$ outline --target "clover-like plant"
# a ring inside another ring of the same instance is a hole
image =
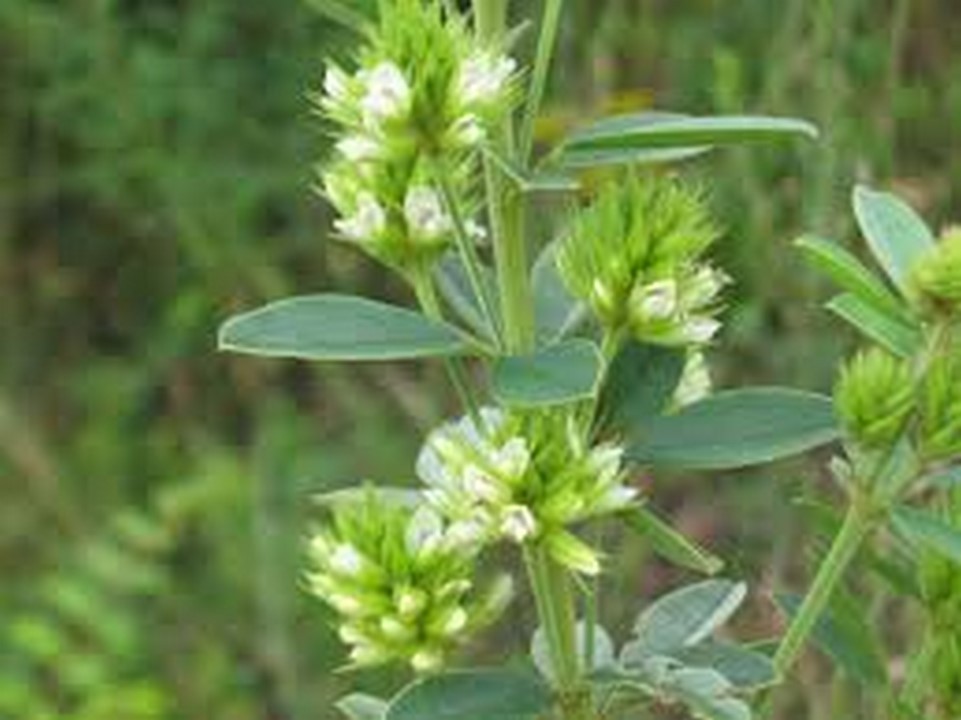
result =
[[[904,209],[865,191],[859,197],[867,236],[906,297],[902,301],[837,247],[810,240],[805,246],[849,291],[832,305],[882,346],[852,360],[839,381],[837,412],[830,396],[772,386],[712,392],[706,349],[718,338],[728,277],[711,256],[719,231],[702,190],[664,166],[723,145],[817,135],[804,121],[758,116],[696,117],[658,111],[605,118],[575,131],[556,148],[535,149],[534,134],[564,3],[546,0],[530,67],[514,59],[530,19],[508,13],[508,0],[475,0],[469,14],[442,0],[381,0],[369,15],[341,8],[339,16],[357,20],[358,48],[350,62],[329,65],[315,103],[333,138],[333,151],[319,172],[318,189],[338,213],[333,234],[400,275],[419,308],[329,292],[280,300],[232,318],[220,329],[220,347],[237,352],[324,362],[441,359],[462,406],[460,417],[438,421],[409,470],[417,486],[364,486],[323,496],[324,513],[309,542],[308,588],[333,610],[353,668],[400,661],[415,679],[389,701],[354,692],[337,705],[352,720],[511,720],[653,717],[664,707],[715,720],[749,720],[753,696],[786,674],[857,548],[887,520],[924,543],[946,532],[940,521],[901,504],[932,486],[931,472],[951,463],[959,451],[959,364],[948,357],[959,303],[957,239],[950,235],[936,248]],[[724,563],[662,520],[635,480],[658,469],[719,470],[770,462],[844,437],[845,456],[832,465],[852,501],[836,545],[775,658],[717,633],[749,593],[745,583],[713,577],[675,590],[644,608],[619,650],[596,612],[609,550],[587,528],[615,521],[639,532],[667,559],[697,573],[716,575]],[[486,577],[492,547],[515,547],[523,561],[539,621],[530,638],[531,663],[484,670],[456,670],[457,649],[494,620],[510,601],[512,583],[503,576]],[[934,623],[953,615],[934,588],[929,603]],[[599,183],[582,184],[585,168],[606,177]]]

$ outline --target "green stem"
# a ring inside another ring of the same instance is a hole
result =
[[[824,612],[841,578],[862,544],[872,530],[872,516],[864,502],[856,498],[849,509],[841,529],[835,538],[828,555],[822,563],[812,586],[791,624],[776,653],[774,662],[780,674],[784,675],[791,668],[818,620]]]
[[[557,37],[564,0],[546,0],[527,102],[520,133],[519,158],[522,167],[526,168],[529,164],[533,147],[533,140],[535,125],[544,96]]]

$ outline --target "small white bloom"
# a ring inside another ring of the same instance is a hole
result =
[[[382,206],[372,194],[364,192],[359,194],[356,199],[356,210],[353,216],[335,221],[334,225],[336,230],[347,238],[356,242],[368,242],[379,237],[386,227],[386,214]]]
[[[621,510],[629,506],[636,500],[640,493],[638,489],[633,487],[618,484],[610,486],[597,501],[591,511],[599,514]]]
[[[445,535],[445,540],[448,547],[454,549],[475,549],[484,539],[487,535],[487,524],[477,518],[454,521],[449,527]]]
[[[405,540],[407,549],[412,555],[423,556],[430,555],[439,548],[443,537],[443,522],[437,511],[429,505],[422,505],[415,512],[408,524]]]
[[[724,273],[707,266],[700,268],[690,280],[685,284],[682,301],[686,308],[691,309],[700,308],[713,302],[722,289],[730,280]]]
[[[427,598],[423,592],[412,588],[405,588],[398,593],[395,604],[401,617],[405,619],[411,619],[417,617],[427,605]]]
[[[683,407],[698,401],[707,396],[713,387],[709,369],[703,352],[691,352],[688,357],[681,379],[675,391],[673,399],[676,407]]]
[[[363,611],[363,605],[359,599],[355,597],[341,593],[331,593],[326,598],[329,604],[342,614],[349,617],[360,615]]]
[[[411,665],[414,670],[419,673],[425,673],[432,672],[439,669],[443,664],[443,657],[438,651],[422,650],[413,655],[411,661]]]
[[[358,75],[365,85],[365,93],[360,101],[365,123],[368,127],[378,127],[384,121],[401,117],[407,111],[411,93],[410,88],[400,68],[395,63],[384,61],[369,70],[363,71]]]
[[[620,472],[623,453],[622,447],[610,443],[606,443],[596,447],[591,450],[588,461],[591,469],[596,475],[598,485],[603,486],[612,484],[617,478]]]
[[[339,629],[338,634],[340,638],[345,644],[352,645],[356,645],[369,642],[369,638],[360,631],[357,627],[347,624],[342,624]]]
[[[467,235],[477,242],[482,242],[486,240],[488,236],[486,228],[476,221],[472,219],[467,219],[464,224]]]
[[[537,532],[537,522],[533,514],[528,507],[521,505],[512,505],[505,508],[501,525],[501,532],[507,537],[517,543],[522,543]]]
[[[466,611],[460,607],[456,607],[449,615],[446,619],[441,630],[441,634],[448,637],[455,636],[464,630],[467,625],[469,617]]]
[[[389,616],[381,617],[380,624],[380,629],[384,636],[390,640],[403,642],[410,639],[416,635],[416,631],[407,624],[397,618]]]
[[[370,137],[365,135],[352,135],[344,138],[337,143],[336,148],[346,159],[355,162],[364,162],[374,160],[380,157],[382,147],[377,141]]]
[[[404,215],[410,229],[415,235],[428,239],[435,239],[450,232],[452,228],[452,222],[443,207],[439,194],[431,188],[426,186],[414,186],[409,189],[406,195],[404,205]]]
[[[491,462],[501,476],[511,482],[518,480],[526,473],[530,463],[530,452],[524,439],[520,437],[513,437],[491,456]]]
[[[349,577],[355,577],[361,573],[365,567],[366,561],[364,557],[353,545],[347,544],[340,544],[334,550],[329,560],[329,564],[332,570],[337,573]]]
[[[637,310],[644,320],[664,320],[672,318],[678,310],[678,290],[677,283],[671,279],[667,279],[654,282],[643,287],[635,301]]]
[[[335,103],[342,103],[347,100],[349,92],[349,76],[341,69],[334,65],[330,65],[326,71],[323,84],[324,91],[329,99]]]
[[[517,62],[508,56],[499,56],[489,52],[480,52],[467,58],[461,66],[457,82],[457,92],[462,104],[491,104],[497,101],[502,94],[510,78],[517,68]]]
[[[464,469],[463,478],[463,486],[468,495],[476,502],[485,503],[496,503],[502,500],[505,494],[503,490],[499,487],[496,480],[475,465],[471,464]]]
[[[686,321],[683,327],[682,332],[683,338],[687,341],[694,344],[703,344],[709,342],[715,335],[721,327],[721,323],[712,318],[708,317],[695,316]]]
[[[455,144],[467,147],[473,147],[479,145],[486,139],[487,135],[485,128],[478,117],[472,113],[467,113],[457,118],[450,127],[449,132],[451,139]]]

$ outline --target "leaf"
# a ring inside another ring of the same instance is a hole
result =
[[[961,565],[961,529],[953,525],[932,513],[901,505],[894,510],[893,519],[895,526],[904,534],[916,543],[956,563]]]
[[[436,266],[433,275],[441,295],[457,315],[462,320],[482,338],[491,340],[494,335],[478,303],[459,253],[451,252],[446,254]],[[481,271],[483,280],[490,297],[495,297],[494,279],[489,269],[482,266]]]
[[[614,643],[609,634],[601,625],[595,625],[594,634],[593,668],[598,671],[608,670],[616,667]],[[541,625],[539,626],[532,637],[530,653],[531,658],[539,671],[544,678],[553,682],[554,676],[546,633]],[[577,650],[579,659],[585,657],[587,644],[587,626],[582,620],[577,626]]]
[[[747,593],[746,584],[723,579],[712,579],[684,587],[658,599],[640,614],[634,626],[635,639],[624,648],[621,661],[626,665],[637,662],[641,658],[656,655],[670,655],[676,651],[702,642],[729,619],[742,603]]]
[[[622,674],[615,685],[620,690],[655,699],[660,704],[683,704],[698,718],[709,720],[750,720],[752,716],[750,708],[745,702],[734,696],[736,689],[725,677],[713,669],[688,667],[669,657],[658,656],[649,658],[639,665]]]
[[[685,665],[693,667],[709,668],[721,674],[739,690],[756,690],[776,684],[778,680],[777,672],[771,658],[760,652],[727,642],[708,640],[698,644],[682,649],[671,655]]]
[[[535,322],[538,341],[542,343],[554,342],[564,336],[566,332],[573,327],[584,313],[584,307],[568,293],[557,271],[556,260],[557,242],[550,242],[541,252],[532,268],[532,286],[535,308]]]
[[[887,683],[887,674],[883,658],[872,638],[863,614],[853,612],[836,602],[832,602],[815,624],[811,637],[813,643],[824,652],[843,670],[853,678],[869,686],[883,685]],[[789,593],[776,593],[775,598],[778,605],[787,616],[793,618],[797,613],[803,600],[800,596]]]
[[[494,364],[492,379],[492,391],[496,399],[504,405],[515,407],[540,407],[567,403],[592,397],[596,393],[601,365],[600,353],[592,342],[584,339],[572,339],[549,347],[532,355],[503,357]]]
[[[469,346],[454,327],[433,321],[411,310],[359,297],[333,294],[323,294],[291,298],[271,303],[259,309],[236,316],[224,323],[219,333],[219,347],[224,350],[271,357],[281,357],[311,360],[337,360],[348,361],[404,359],[462,354],[468,352]]]
[[[831,300],[826,307],[841,318],[849,323],[865,335],[896,355],[905,358],[913,356],[922,340],[922,334],[918,328],[882,311],[852,293],[844,293]]]
[[[853,205],[858,224],[875,257],[888,275],[903,292],[907,290],[910,273],[918,259],[935,245],[935,240],[930,230],[922,219],[905,203],[894,195],[875,191],[863,186],[856,186],[853,195]]]
[[[795,243],[803,251],[811,263],[836,282],[840,287],[872,305],[882,313],[909,321],[911,316],[899,299],[852,254],[836,243],[811,236],[804,236]]]
[[[563,165],[580,166],[632,162],[662,162],[680,159],[702,153],[717,145],[763,141],[799,135],[817,138],[817,131],[811,124],[801,120],[758,116],[732,116],[698,117],[661,113],[642,113],[604,119],[576,132],[562,144],[560,161]]]
[[[603,429],[612,428],[628,434],[632,432],[640,433],[651,420],[663,412],[671,399],[681,379],[685,364],[684,353],[678,350],[640,343],[630,339],[613,359],[607,372],[599,405],[599,424]]]
[[[710,575],[720,572],[724,565],[723,560],[704,549],[672,527],[647,507],[638,507],[621,515],[629,526],[647,538],[655,552],[678,565]]]
[[[344,697],[337,701],[335,707],[351,720],[384,720],[388,707],[386,702],[376,697],[360,693],[355,693]]]
[[[409,685],[391,702],[385,720],[534,720],[545,715],[551,705],[551,697],[548,689],[535,673],[527,671],[500,669],[452,672],[433,676]]]
[[[686,407],[676,414],[653,419],[644,431],[630,436],[627,448],[627,456],[638,463],[692,469],[727,469],[764,463],[797,454],[832,441],[839,435],[830,397],[787,388],[759,387],[718,393],[704,400]]]

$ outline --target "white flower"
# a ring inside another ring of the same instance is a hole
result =
[[[478,517],[452,522],[445,535],[446,546],[453,548],[476,548],[488,535],[487,528],[488,524],[484,522]]]
[[[471,464],[466,467],[463,473],[463,486],[468,495],[476,502],[485,503],[496,503],[504,499],[505,492],[498,486],[497,481],[475,465]]]
[[[694,276],[684,285],[682,303],[690,310],[700,308],[713,302],[722,289],[730,280],[727,275],[708,266],[700,268]]]
[[[636,500],[640,493],[638,489],[629,486],[616,484],[609,487],[595,503],[592,511],[598,513],[605,513],[617,511],[625,508],[631,505]]]
[[[349,77],[342,69],[332,64],[326,71],[323,84],[324,91],[331,102],[338,104],[345,102],[348,98],[349,92]]]
[[[450,137],[453,143],[467,147],[473,147],[483,142],[487,136],[485,128],[478,117],[472,113],[468,113],[461,116],[451,124],[449,131]]]
[[[421,557],[430,555],[440,548],[443,538],[443,521],[437,511],[429,505],[422,505],[416,511],[409,521],[405,538],[406,548],[411,555]]]
[[[537,532],[537,521],[529,508],[523,505],[511,505],[504,509],[501,525],[501,532],[507,537],[517,543],[522,543]]]
[[[677,407],[683,407],[703,399],[711,392],[712,384],[709,370],[703,352],[691,352],[688,357],[679,383],[672,398]]]
[[[439,653],[435,651],[425,650],[421,650],[414,655],[411,660],[411,665],[414,670],[419,673],[426,673],[434,671],[440,668],[443,663],[443,656]]]
[[[441,634],[448,637],[454,636],[461,632],[466,628],[469,618],[467,612],[459,606],[454,608],[444,620],[440,629]]]
[[[646,320],[664,320],[672,318],[678,310],[678,290],[677,283],[671,279],[667,279],[654,282],[641,288],[634,301],[638,313]]]
[[[503,478],[510,482],[518,480],[527,471],[531,457],[526,441],[520,437],[512,438],[493,454],[490,459],[492,464]]]
[[[481,52],[468,57],[461,66],[457,81],[456,91],[462,104],[491,104],[497,101],[502,94],[517,66],[516,61],[508,56],[499,56],[489,52]]]
[[[336,148],[347,160],[354,162],[364,162],[374,160],[380,157],[382,148],[378,142],[370,137],[365,135],[352,135],[344,138],[337,143]]]
[[[361,573],[365,566],[365,559],[361,553],[352,545],[346,544],[340,544],[334,550],[329,559],[329,565],[334,572],[350,577],[355,577]]]
[[[464,228],[468,236],[475,240],[475,242],[482,242],[487,239],[488,234],[485,227],[473,219],[467,219],[464,224]]]
[[[377,128],[385,120],[396,119],[405,114],[409,106],[411,90],[400,68],[392,62],[384,61],[369,70],[363,71],[357,75],[365,83],[365,91],[360,103],[364,118],[365,126]]]
[[[443,208],[440,196],[435,190],[426,186],[414,186],[409,189],[406,195],[404,205],[404,215],[409,227],[414,234],[426,239],[435,239],[450,232],[452,228],[452,222]]]
[[[598,485],[605,486],[613,484],[618,478],[620,471],[623,454],[623,447],[609,443],[605,443],[593,448],[588,457],[589,467],[596,475]]]
[[[349,239],[358,242],[367,242],[377,238],[384,230],[386,226],[386,213],[375,197],[368,192],[358,193],[356,200],[356,210],[353,216],[335,221],[334,225],[336,230]]]
[[[703,344],[709,342],[721,327],[721,323],[713,318],[696,316],[687,320],[682,329],[683,338],[687,341],[694,344]]]

